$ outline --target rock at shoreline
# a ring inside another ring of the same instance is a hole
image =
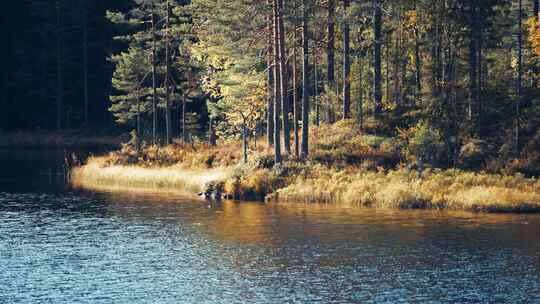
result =
[[[224,187],[223,182],[219,181],[212,181],[210,182],[209,182],[204,185],[204,189],[202,193],[200,193],[201,196],[210,201],[221,201],[223,195]]]

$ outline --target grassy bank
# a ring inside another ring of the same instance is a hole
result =
[[[42,131],[44,130],[32,131],[0,132],[0,147],[43,148],[61,147],[78,148],[120,147],[122,141],[126,141],[126,136],[120,133],[111,135],[111,132],[99,132],[92,130],[76,129],[61,131]]]
[[[365,206],[383,208],[401,208],[446,209],[491,212],[540,212],[540,181],[519,176],[504,176],[492,174],[467,172],[456,170],[427,170],[423,172],[422,177],[416,172],[400,169],[388,171],[371,172],[360,169],[342,170],[333,170],[326,168],[319,168],[306,177],[298,177],[284,188],[277,190],[272,196],[274,200],[289,201],[339,203],[347,203]]]
[[[217,183],[228,198],[247,200],[272,200],[282,202],[292,202],[345,203],[378,208],[422,208],[464,210],[480,212],[540,212],[540,181],[517,174],[499,174],[448,169],[432,169],[427,167],[420,173],[403,165],[408,161],[399,148],[401,144],[398,138],[362,134],[356,130],[351,122],[342,122],[314,129],[311,135],[311,153],[308,160],[301,161],[289,156],[280,166],[274,166],[272,152],[263,144],[252,145],[249,162],[241,165],[242,151],[237,141],[224,142],[214,148],[202,143],[186,144],[178,143],[165,147],[148,146],[139,151],[129,146],[99,158],[91,158],[85,166],[74,169],[73,182],[82,187],[142,188],[168,190],[184,190],[194,193],[204,191],[204,185]]]
[[[136,166],[106,165],[106,158],[89,158],[86,165],[72,169],[71,182],[76,187],[80,187],[99,190],[123,190],[152,191],[161,190],[194,194],[204,191],[204,188],[209,182],[226,179],[230,174],[228,169],[188,170],[177,167],[159,167],[149,168]]]

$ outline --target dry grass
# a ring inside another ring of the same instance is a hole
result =
[[[369,163],[372,168],[380,167],[391,168],[397,165],[401,161],[401,157],[397,148],[397,144],[394,138],[362,134],[355,126],[354,120],[345,120],[332,124],[324,124],[320,127],[313,130],[310,137],[311,143],[311,158],[313,162],[329,165],[342,167],[360,163],[360,162]]]
[[[263,145],[259,144],[257,148],[250,151],[250,162],[241,165],[242,155],[241,143],[232,140],[211,148],[204,143],[188,144],[178,143],[164,147],[149,146],[140,151],[128,146],[101,158],[93,158],[84,166],[73,171],[73,183],[87,187],[128,188],[163,190],[183,190],[195,193],[205,190],[204,185],[210,182],[217,182],[223,186],[224,194],[230,198],[249,200],[259,200],[270,199],[278,201],[330,203],[343,203],[382,208],[425,208],[463,210],[487,212],[525,212],[540,211],[540,181],[517,175],[504,175],[467,172],[456,170],[427,170],[420,176],[418,172],[396,166],[401,160],[396,139],[371,135],[363,135],[354,128],[352,121],[344,121],[331,125],[324,125],[311,131],[311,159],[302,162],[286,157],[282,165],[274,167],[272,153]]]
[[[163,190],[194,193],[198,193],[204,190],[204,186],[210,182],[227,178],[231,173],[231,169],[193,170],[188,170],[176,167],[160,168],[146,168],[135,166],[127,166],[115,165],[111,166],[105,165],[103,158],[91,158],[86,165],[73,169],[71,178],[73,186],[94,189],[107,189],[111,190],[118,189]]]
[[[135,165],[147,168],[167,167],[174,166],[192,169],[199,169],[220,168],[234,166],[240,163],[243,158],[241,144],[237,141],[228,141],[216,146],[210,146],[205,143],[185,143],[179,142],[166,146],[157,146],[151,145],[143,147],[140,151],[129,145],[125,145],[118,151],[111,152],[103,158],[105,166],[124,165]],[[251,153],[256,155],[263,153],[266,149],[264,145],[258,145],[257,149],[252,149]]]
[[[308,178],[300,177],[286,187],[276,192],[272,199],[282,201],[319,202],[328,203],[349,203],[365,206],[384,208],[425,208],[462,210],[492,212],[525,212],[540,211],[540,181],[519,176],[506,176],[490,174],[462,172],[458,170],[434,171],[426,171],[421,178],[418,173],[400,169],[387,172],[371,172],[359,169],[351,171],[324,169],[318,171]]]

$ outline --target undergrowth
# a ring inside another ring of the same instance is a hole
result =
[[[144,146],[137,149],[131,145],[124,145],[121,150],[110,153],[103,157],[91,159],[86,166],[76,169],[78,183],[114,184],[123,179],[127,180],[126,184],[144,188],[145,184],[159,188],[187,188],[193,191],[204,191],[200,186],[211,181],[213,186],[223,190],[225,196],[232,199],[330,203],[350,203],[362,206],[385,208],[417,208],[450,209],[489,212],[517,212],[540,211],[540,181],[520,174],[500,174],[466,171],[455,169],[434,169],[429,165],[430,154],[439,148],[436,144],[426,145],[438,137],[423,129],[411,129],[402,131],[403,138],[389,135],[390,131],[383,132],[384,136],[362,133],[354,126],[354,122],[349,120],[313,128],[310,137],[310,157],[305,161],[286,155],[282,164],[274,166],[273,151],[259,141],[256,147],[251,143],[248,163],[242,163],[242,145],[237,141],[223,142],[216,146],[210,146],[204,143],[187,143],[177,142],[166,147]],[[405,164],[419,158],[427,163],[415,168]]]

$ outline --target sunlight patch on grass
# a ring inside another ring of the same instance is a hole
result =
[[[390,208],[413,209],[422,208],[463,210],[489,212],[525,212],[540,211],[540,181],[519,176],[508,176],[480,173],[472,173],[455,170],[427,170],[421,178],[416,172],[409,172],[404,169],[394,170],[387,172],[369,172],[360,169],[355,173],[327,169],[326,172],[319,172],[316,177],[298,178],[286,187],[277,191],[271,198],[278,201],[294,201],[310,203],[314,202],[329,203],[347,203],[380,208]]]
[[[198,193],[202,191],[207,183],[224,179],[231,174],[231,169],[223,168],[217,169],[195,170],[188,170],[176,167],[152,168],[146,168],[134,166],[124,166],[120,165],[108,166],[103,166],[104,158],[91,158],[85,166],[73,169],[71,178],[73,186],[87,188],[116,189],[122,188],[127,189],[131,188],[138,189],[186,191],[190,193]]]

